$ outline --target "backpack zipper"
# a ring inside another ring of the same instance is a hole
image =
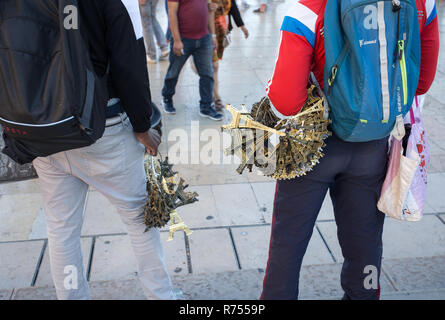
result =
[[[333,67],[331,68],[328,80],[328,89],[327,94],[329,97],[331,89],[333,85],[337,75],[338,70],[341,66],[343,61],[346,56],[348,47],[349,47],[349,43],[347,42],[346,42]]]
[[[404,105],[407,105],[408,101],[407,100],[407,90],[408,92],[407,83],[407,74],[406,70],[405,51],[405,41],[403,40],[398,40],[398,57],[400,65],[401,71],[402,80],[403,90]]]

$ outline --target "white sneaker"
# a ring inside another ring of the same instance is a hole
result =
[[[170,50],[167,46],[167,48],[165,48],[162,50],[161,51],[161,56],[160,58],[162,59],[168,57],[170,52]]]
[[[157,60],[156,59],[152,59],[151,57],[147,55],[147,63],[149,64],[153,64],[157,63]]]

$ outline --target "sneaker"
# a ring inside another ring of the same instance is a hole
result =
[[[148,54],[147,57],[147,63],[149,64],[153,64],[157,63],[157,62],[156,58],[152,59],[154,58],[151,58]]]
[[[160,58],[163,59],[167,58],[169,56],[170,50],[168,47],[164,47],[166,48],[161,49],[161,54]]]
[[[176,109],[174,107],[173,102],[171,98],[170,99],[166,98],[163,98],[163,108],[165,112],[165,113],[170,114],[176,114]]]
[[[223,119],[223,115],[219,113],[212,107],[207,107],[209,108],[201,109],[200,112],[200,116],[202,117],[206,117],[216,121],[220,121]]]

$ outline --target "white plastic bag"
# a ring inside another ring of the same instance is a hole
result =
[[[429,162],[429,149],[426,139],[425,132],[420,112],[420,105],[423,103],[416,97],[414,104],[407,116],[405,122],[411,123],[411,130],[406,150],[406,156],[403,155],[402,138],[392,135],[390,139],[391,145],[387,174],[382,188],[381,195],[378,204],[378,209],[389,216],[399,220],[412,221],[418,221],[422,219],[426,196],[426,189],[427,183],[426,168]]]

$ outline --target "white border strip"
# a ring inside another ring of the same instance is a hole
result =
[[[68,118],[54,123],[38,125],[29,124],[21,123],[10,121],[0,117],[0,120],[10,124],[21,126],[34,127],[48,127],[57,125],[68,121],[73,119],[75,117],[73,116],[72,116]]]
[[[384,16],[385,2],[380,0],[378,3],[378,30],[380,49],[380,67],[381,79],[382,101],[383,117],[383,121],[388,121],[390,114],[390,100],[389,89],[388,70],[387,47],[386,32],[386,28]]]

